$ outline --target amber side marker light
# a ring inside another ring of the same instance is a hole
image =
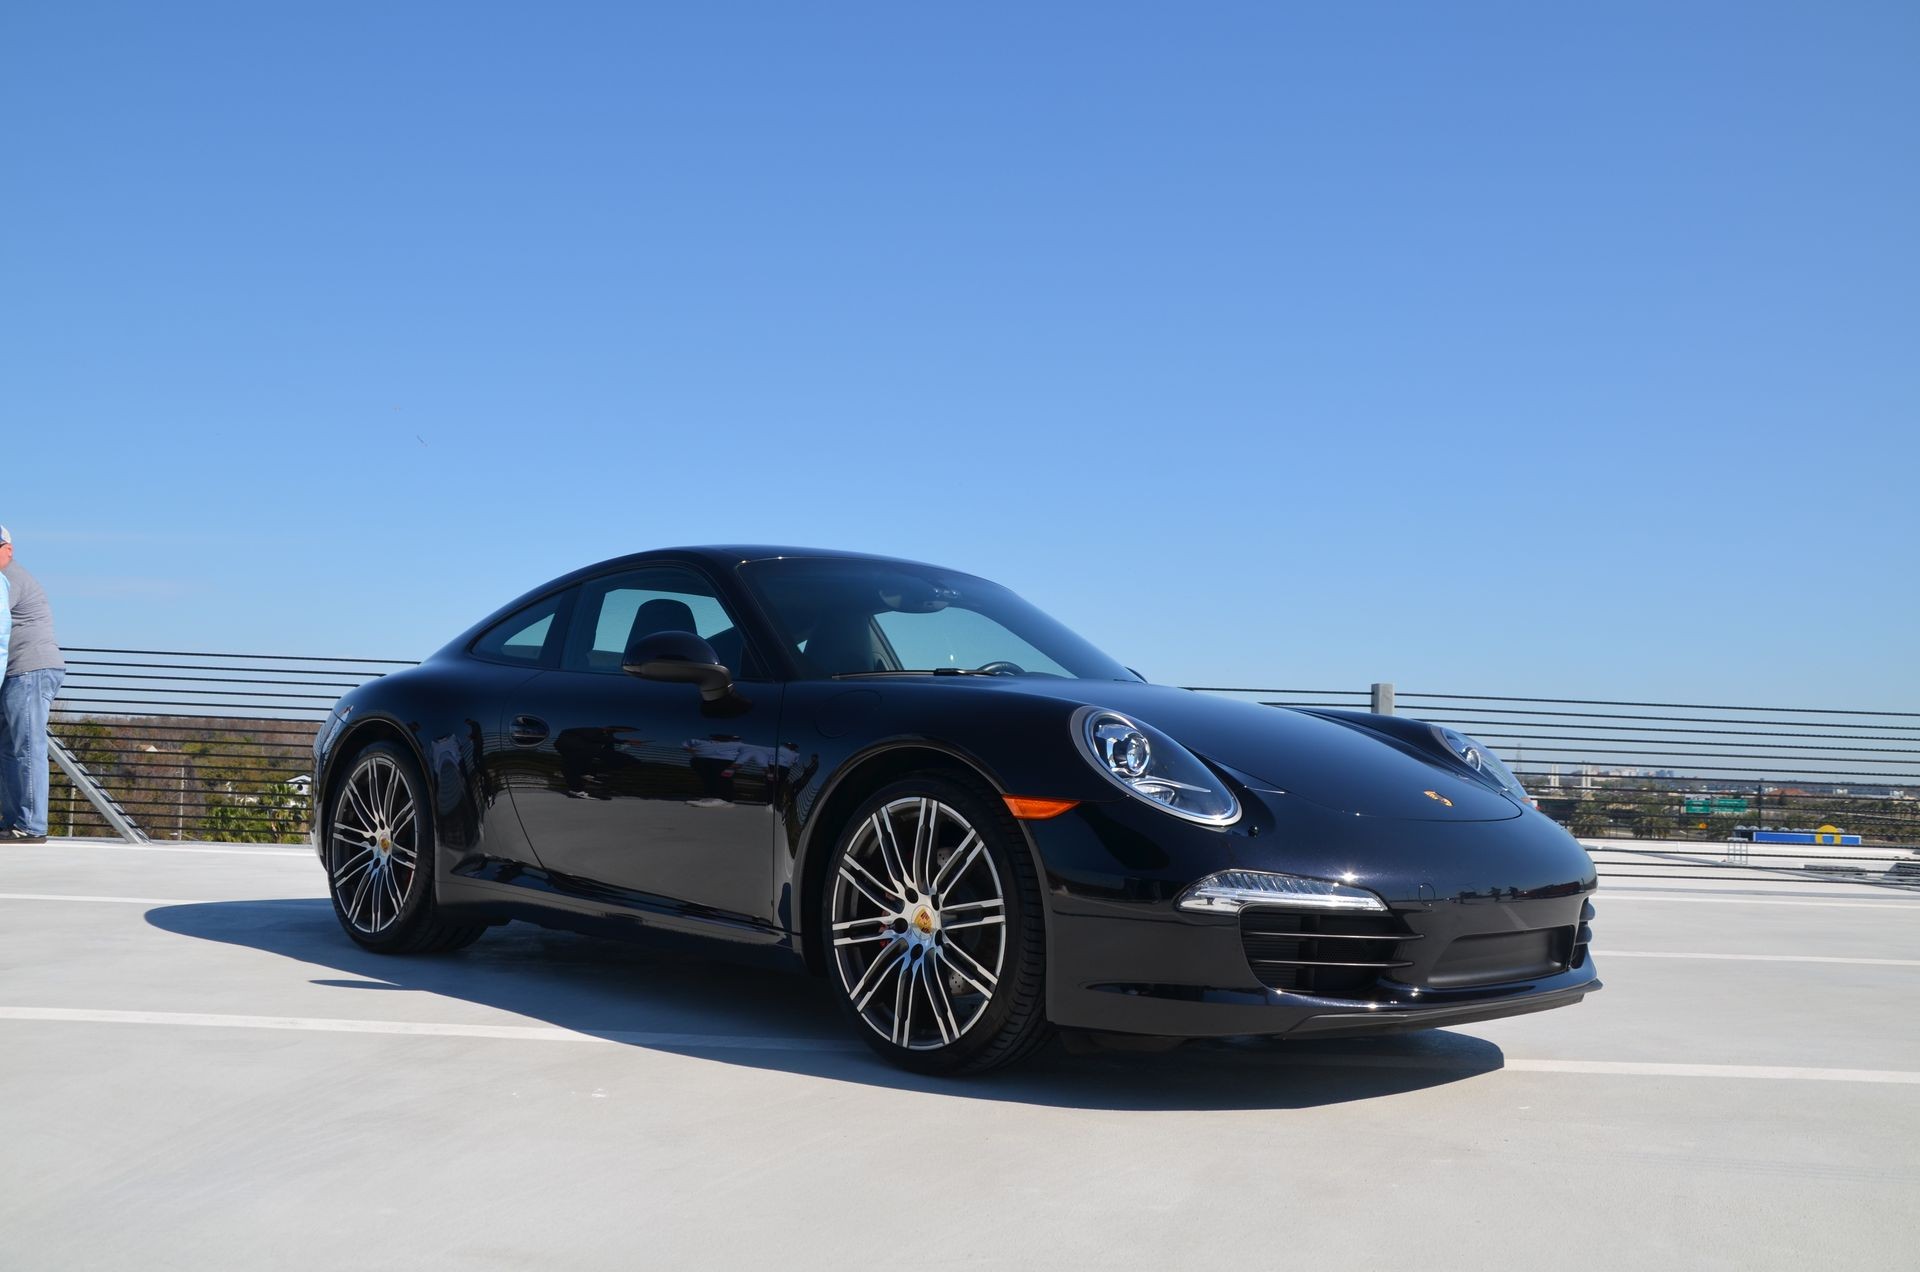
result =
[[[1014,817],[1021,820],[1046,820],[1060,815],[1076,806],[1080,801],[1004,796],[1005,803]]]

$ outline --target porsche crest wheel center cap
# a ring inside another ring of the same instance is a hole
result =
[[[931,935],[935,926],[934,916],[929,908],[923,905],[916,910],[912,916],[911,923],[922,935]]]

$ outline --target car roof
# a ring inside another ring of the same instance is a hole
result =
[[[772,545],[699,545],[650,549],[581,566],[565,574],[546,581],[511,600],[477,622],[441,650],[442,654],[461,652],[491,626],[544,595],[598,575],[651,562],[694,561],[721,573],[743,563],[780,558],[817,558],[859,560],[941,569],[901,558],[842,550]]]
[[[718,567],[726,567],[756,561],[789,557],[842,559],[873,561],[928,567],[927,563],[880,554],[845,550],[782,545],[736,545],[705,545],[661,548],[633,554],[633,557],[674,556],[693,558]]]

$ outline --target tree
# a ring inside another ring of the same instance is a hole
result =
[[[1573,813],[1569,826],[1574,835],[1592,837],[1606,834],[1613,828],[1604,806],[1599,800],[1582,800]]]
[[[274,782],[257,795],[217,792],[209,798],[207,811],[199,830],[204,838],[222,841],[298,843],[304,838],[309,815],[309,800],[290,784]]]

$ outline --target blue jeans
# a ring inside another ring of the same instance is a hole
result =
[[[48,825],[48,784],[47,725],[51,707],[66,674],[63,669],[42,669],[5,677],[0,684],[0,825],[44,836]]]

